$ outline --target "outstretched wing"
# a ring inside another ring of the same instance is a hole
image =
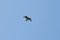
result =
[[[30,21],[33,21],[31,20],[33,19],[29,18]]]

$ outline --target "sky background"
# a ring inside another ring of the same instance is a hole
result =
[[[60,40],[60,0],[0,0],[0,40]],[[23,17],[24,16],[26,15],[32,18],[32,22],[26,22]]]

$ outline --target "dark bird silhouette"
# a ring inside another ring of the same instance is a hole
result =
[[[27,22],[28,20],[31,21],[33,20],[27,16],[24,16],[24,17],[26,20]]]

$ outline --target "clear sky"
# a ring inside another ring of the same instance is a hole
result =
[[[60,40],[60,0],[0,0],[0,40]],[[32,22],[26,22],[23,17],[24,16],[26,15],[32,18]]]

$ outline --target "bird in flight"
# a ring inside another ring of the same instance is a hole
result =
[[[26,21],[30,20],[28,21],[32,21],[32,19],[30,17],[26,16],[23,17],[27,20]]]

